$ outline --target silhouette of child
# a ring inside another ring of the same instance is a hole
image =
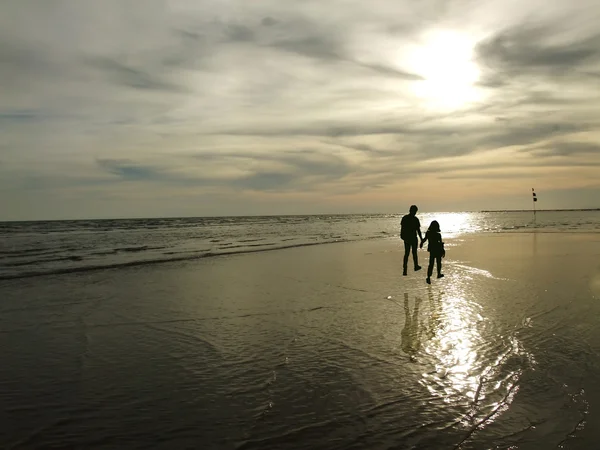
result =
[[[441,234],[440,233],[440,227],[438,221],[432,221],[426,234],[420,245],[422,249],[425,242],[429,241],[427,250],[430,254],[426,283],[431,284],[431,277],[433,270],[434,260],[437,264],[437,278],[441,278],[445,276],[441,272],[441,258],[445,256],[445,252]]]

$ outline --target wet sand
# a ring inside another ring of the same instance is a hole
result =
[[[482,234],[448,242],[443,279],[425,283],[427,251],[420,251],[422,271],[403,277],[400,242],[393,240],[324,245],[160,265],[0,282],[0,394],[5,411],[0,424],[0,447],[276,449],[501,448],[594,448],[600,436],[599,423],[600,331],[597,325],[600,309],[600,235],[577,233]]]

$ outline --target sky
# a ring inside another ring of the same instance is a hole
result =
[[[6,0],[0,3],[0,220],[340,213],[403,213],[415,202],[422,212],[532,208],[531,188],[536,188],[539,208],[600,208],[600,3],[596,0],[418,0]]]

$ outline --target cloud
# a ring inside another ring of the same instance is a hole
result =
[[[94,58],[88,58],[86,62],[92,67],[99,70],[106,75],[108,79],[117,84],[135,89],[146,90],[153,90],[169,92],[182,93],[186,91],[184,87],[176,84],[168,80],[163,76],[153,74],[146,70],[129,66],[114,59],[99,57]]]
[[[498,1],[427,0],[423,2],[380,0],[367,3],[356,0],[306,1],[287,4],[276,1],[105,0],[101,2],[57,0],[46,2],[4,2],[0,7],[0,55],[1,201],[10,199],[12,217],[19,216],[19,204],[41,205],[67,198],[76,206],[79,197],[98,202],[95,210],[111,217],[111,201],[116,211],[131,211],[156,189],[172,197],[163,210],[190,211],[188,200],[201,195],[204,201],[198,212],[233,214],[259,206],[264,213],[273,198],[273,212],[293,210],[295,204],[321,211],[333,206],[355,210],[373,205],[393,211],[399,201],[432,199],[432,187],[447,194],[448,208],[466,205],[467,183],[477,184],[481,197],[495,195],[496,189],[517,190],[533,176],[566,190],[597,185],[600,130],[600,37],[596,20],[600,7],[595,0],[582,0],[575,5],[561,0]],[[467,75],[466,60],[478,75],[471,84],[463,81]],[[436,35],[449,37],[440,43],[431,41]]]
[[[559,80],[568,77],[580,78],[587,69],[596,67],[600,61],[600,33],[596,32],[572,37],[564,29],[564,25],[559,23],[522,23],[500,31],[479,43],[476,48],[476,54],[478,61],[484,69],[486,77],[482,80],[482,84],[489,87],[501,87],[511,83],[511,80],[526,78],[536,78]]]
[[[0,113],[0,128],[3,124],[14,123],[21,123],[35,121],[40,120],[44,117],[42,115],[34,111],[14,110],[7,110]]]
[[[358,169],[354,164],[341,156],[308,149],[294,151],[278,151],[270,153],[247,153],[242,152],[222,153],[204,153],[197,155],[197,159],[205,165],[205,170],[209,170],[212,174],[212,180],[242,189],[262,191],[276,191],[281,192],[297,189],[304,191],[320,190],[325,184],[341,180]],[[226,175],[216,178],[220,171]]]
[[[395,77],[405,80],[423,80],[420,75],[406,71],[397,69],[391,66],[380,63],[372,63],[361,61],[351,55],[350,50],[345,47],[343,33],[327,33],[319,31],[313,24],[301,22],[300,26],[292,27],[296,32],[274,40],[266,45],[276,49],[325,62],[331,64],[344,64],[365,70],[379,75]],[[281,23],[277,25],[289,32],[288,24]]]
[[[298,38],[286,38],[273,42],[271,46],[282,50],[317,59],[330,60],[341,60],[343,51],[340,45],[331,39],[323,37],[311,36]]]
[[[113,174],[127,180],[159,180],[165,177],[159,169],[153,167],[137,164],[130,160],[99,159],[97,163],[100,167]]]
[[[554,156],[568,157],[578,155],[600,155],[600,144],[589,142],[570,142],[554,142],[544,146],[527,149],[531,153],[536,156],[547,157],[556,157]]]
[[[270,26],[276,25],[278,22],[277,20],[271,17],[264,17],[261,21],[261,25],[269,27]]]
[[[102,170],[118,177],[121,181],[136,182],[155,182],[167,185],[209,186],[241,189],[245,190],[286,192],[295,189],[306,191],[321,189],[324,184],[339,180],[354,170],[352,164],[341,157],[308,150],[289,152],[280,152],[272,154],[220,153],[203,153],[194,158],[196,162],[182,160],[170,165],[145,164],[128,159],[99,159],[95,161]]]
[[[500,131],[487,133],[482,138],[479,142],[487,148],[500,148],[508,146],[523,145],[528,145],[558,136],[567,135],[577,132],[585,131],[589,128],[586,124],[547,122],[543,122],[524,123],[517,125],[503,127]]]
[[[15,86],[21,81],[20,77],[25,76],[29,78],[33,75],[40,72],[48,72],[52,66],[51,62],[46,59],[41,52],[32,49],[18,42],[4,41],[0,40],[0,80],[3,86],[8,87]]]

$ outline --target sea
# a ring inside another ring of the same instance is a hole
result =
[[[340,215],[272,216],[91,220],[42,221],[28,222],[0,222],[0,280],[116,267],[177,261],[251,252],[268,251],[293,247],[341,242],[393,238],[398,236],[401,214],[356,214]],[[433,219],[441,224],[443,238],[450,238],[472,233],[536,232],[600,232],[600,210],[584,211],[538,211],[535,215],[531,212],[439,212],[418,214],[424,232]]]
[[[0,449],[393,450],[480,450],[596,449],[600,438],[600,332],[597,325],[600,314],[600,211],[540,211],[536,212],[425,212],[418,214],[424,231],[431,220],[438,220],[450,254],[444,262],[445,277],[426,285],[424,270],[402,276],[398,242],[400,214],[187,218],[14,222],[0,223]],[[468,247],[465,259],[454,256]]]

